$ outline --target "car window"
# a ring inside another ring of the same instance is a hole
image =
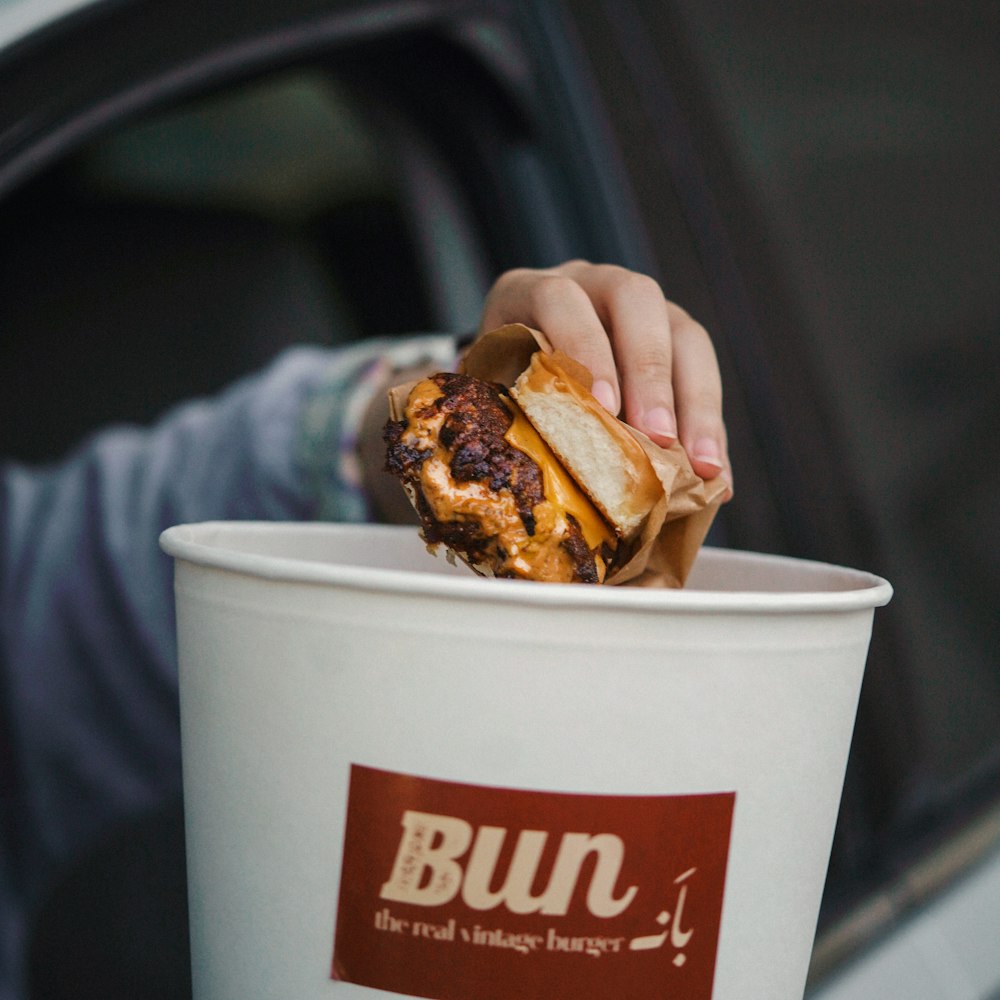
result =
[[[149,421],[173,400],[214,390],[258,367],[289,342],[335,343],[359,337],[425,330],[473,330],[488,283],[504,266],[552,264],[575,255],[609,256],[596,248],[620,238],[621,227],[603,224],[597,198],[590,213],[578,213],[574,200],[593,177],[579,178],[564,153],[575,142],[556,106],[545,108],[549,123],[538,122],[521,88],[522,54],[502,26],[477,20],[461,32],[405,31],[320,51],[284,67],[242,72],[179,99],[146,86],[151,105],[112,121],[7,196],[0,217],[0,320],[8,334],[2,347],[9,386],[0,386],[0,444],[8,455],[35,461],[57,457],[94,427],[116,420]]]
[[[330,71],[306,66],[252,80],[126,123],[85,144],[7,199],[0,220],[0,326],[4,328],[0,432],[4,454],[35,461],[58,457],[89,430],[115,420],[149,421],[177,398],[213,391],[260,366],[290,343],[338,343],[366,336],[458,327],[478,305],[485,277],[450,286],[467,308],[460,318],[451,299],[435,292],[415,219],[412,186],[421,148],[414,134],[406,143],[372,100],[362,101]],[[434,221],[440,234],[462,211],[439,190]],[[455,248],[468,267],[474,256],[466,245]]]
[[[3,453],[34,461],[57,457],[86,431],[109,421],[148,420],[183,395],[209,392],[262,364],[280,348],[294,342],[335,342],[356,337],[364,329],[424,322],[419,296],[391,298],[398,314],[357,293],[349,273],[330,265],[337,247],[351,243],[356,255],[369,253],[375,272],[407,253],[390,254],[387,243],[405,246],[391,184],[375,152],[372,130],[330,81],[316,74],[294,73],[195,101],[114,131],[85,145],[7,200],[0,221],[0,324],[4,329]]]

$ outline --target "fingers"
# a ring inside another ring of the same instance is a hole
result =
[[[578,282],[558,268],[546,270],[519,269],[507,272],[497,280],[486,299],[479,331],[484,332],[508,323],[519,322],[543,331],[554,347],[562,349],[590,370],[594,377],[593,394],[610,412],[618,414],[621,404],[616,367],[611,343],[591,298]]]
[[[728,455],[727,436],[722,414],[723,390],[716,355],[708,332],[677,305],[668,302],[671,323],[673,355],[674,392],[679,423],[679,438],[697,474],[706,479],[721,475],[732,489],[732,471]]]
[[[668,304],[657,282],[650,277],[615,266],[596,266],[580,262],[571,262],[563,267],[584,289],[593,302],[604,327],[604,335],[610,342],[623,398],[624,419],[662,445],[669,446],[679,436],[674,403],[672,331]]]
[[[544,331],[551,343],[585,365],[594,376],[593,394],[605,407],[665,447],[680,439],[697,474],[707,479],[721,474],[733,486],[722,412],[722,388],[716,356],[708,332],[679,307],[667,300],[655,279],[621,267],[575,260],[548,270],[521,269],[508,272],[497,281],[486,300],[481,329],[488,330],[509,322],[521,322]]]

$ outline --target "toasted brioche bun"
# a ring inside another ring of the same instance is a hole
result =
[[[628,541],[636,536],[655,503],[663,496],[663,488],[645,452],[625,426],[596,401],[587,388],[574,376],[579,373],[587,377],[571,359],[559,354],[551,355],[538,350],[510,391],[527,417],[570,474],[600,511],[621,539]]]

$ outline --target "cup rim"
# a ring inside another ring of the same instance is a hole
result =
[[[884,606],[892,597],[893,589],[887,580],[869,572],[821,562],[754,552],[703,546],[697,560],[723,565],[738,573],[756,565],[773,570],[787,569],[805,578],[828,581],[823,589],[761,590],[666,589],[619,586],[605,587],[486,578],[402,569],[391,569],[248,551],[226,546],[260,534],[315,539],[318,550],[331,539],[359,534],[416,535],[415,527],[315,522],[207,521],[174,525],[160,534],[160,547],[175,560],[263,580],[440,597],[445,599],[527,604],[537,607],[614,608],[639,611],[754,614],[848,612]]]

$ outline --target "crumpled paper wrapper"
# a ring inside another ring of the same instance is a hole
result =
[[[606,578],[603,585],[619,585],[681,588],[686,581],[693,563],[726,493],[727,485],[720,477],[706,481],[695,474],[682,446],[678,443],[665,450],[636,429],[625,425],[646,453],[663,487],[663,495],[654,506],[639,537],[630,544],[622,562]],[[480,336],[470,347],[459,365],[459,371],[481,379],[500,383],[509,388],[529,365],[532,355],[538,350],[554,353],[551,345],[542,333],[521,324],[509,324]],[[589,390],[593,383],[589,371],[561,352],[556,352],[560,367]],[[402,418],[409,393],[415,381],[390,389],[390,409],[393,420]]]

